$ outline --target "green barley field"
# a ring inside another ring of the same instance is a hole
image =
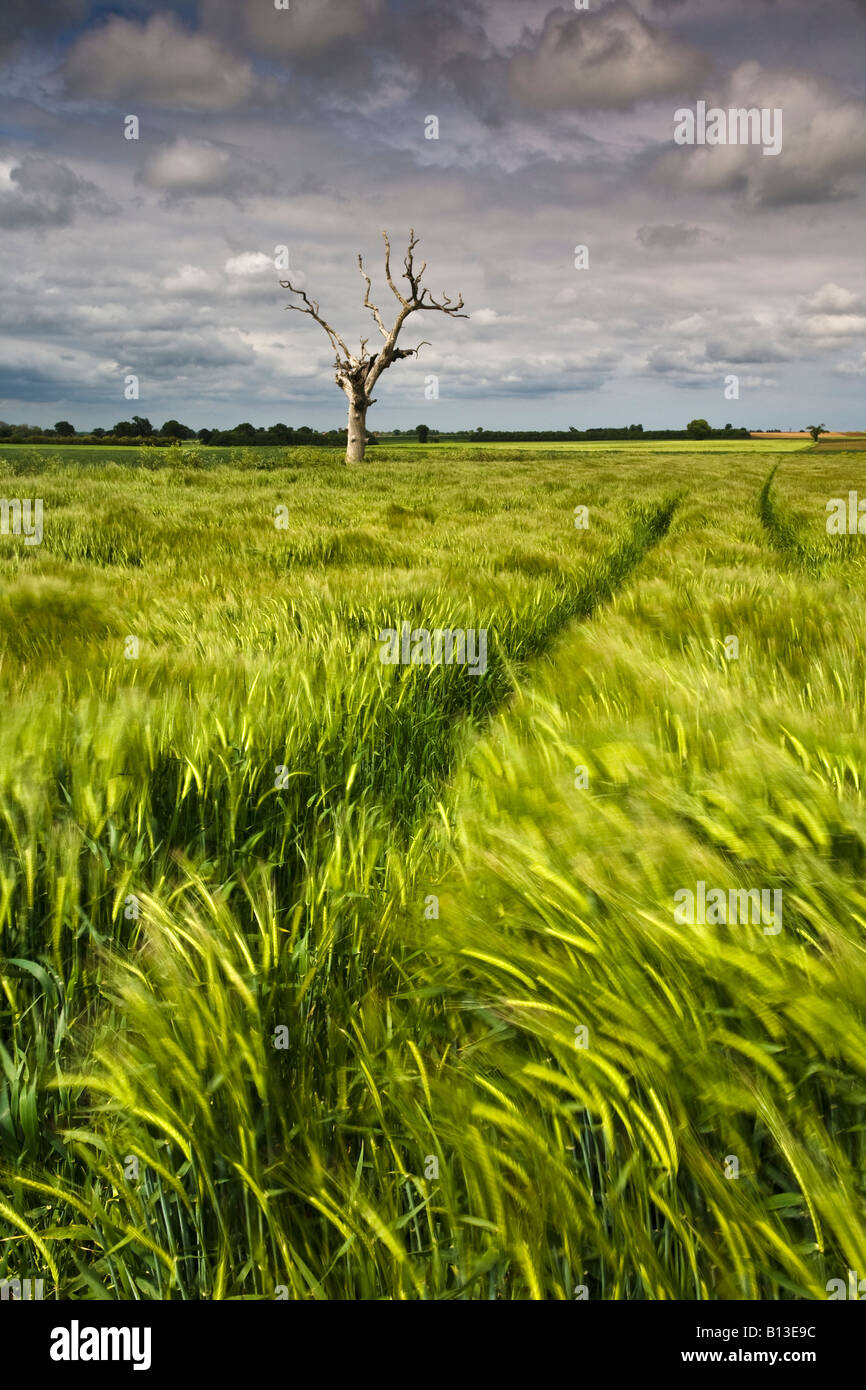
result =
[[[827,499],[866,492],[866,454],[738,442],[674,445],[379,447],[350,470],[325,450],[0,449],[0,495],[44,501],[43,543],[0,534],[0,1278],[43,1278],[46,1298],[94,1300],[617,1300],[824,1299],[827,1281],[866,1267],[866,756],[866,539],[825,532]],[[487,630],[487,666],[382,664],[378,633],[410,627]],[[674,894],[697,886],[782,892],[782,927],[677,921]]]

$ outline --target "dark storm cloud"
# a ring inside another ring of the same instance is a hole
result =
[[[385,12],[384,0],[329,0],[325,5],[318,0],[292,0],[288,8],[277,10],[273,4],[238,5],[235,0],[200,0],[199,13],[203,26],[216,32],[245,34],[251,46],[270,55],[312,54],[339,43],[351,45],[371,37],[377,17]]]
[[[706,90],[707,107],[781,110],[783,135],[780,154],[767,156],[753,144],[731,144],[723,146],[668,146],[650,167],[651,185],[711,194],[742,194],[754,205],[782,207],[845,198],[861,191],[866,167],[866,105],[848,97],[826,76],[791,69],[769,70],[754,62],[742,63],[722,83]]]
[[[14,158],[4,162],[0,156],[0,226],[10,229],[69,226],[79,213],[106,215],[114,209],[114,203],[96,185],[81,177],[65,164],[48,156],[26,153],[19,164]]]
[[[88,0],[8,0],[4,0],[0,12],[0,60],[13,50],[16,45],[26,40],[52,37],[69,25],[77,22],[84,18],[88,10]]]
[[[66,58],[64,73],[68,92],[76,98],[88,97],[103,101],[121,100],[125,105],[137,102],[198,110],[226,110],[248,100],[255,85],[251,63],[206,35],[191,33],[170,14],[155,14],[143,25],[115,16],[100,27],[82,35]]]
[[[688,7],[699,10],[703,10],[715,8],[720,11],[725,8],[730,12],[731,6],[731,0],[651,0],[652,9],[668,14],[684,10]],[[774,6],[777,0],[758,0],[766,6]],[[741,4],[750,4],[753,0],[737,0]]]
[[[751,331],[737,331],[723,335],[711,335],[707,337],[705,349],[707,358],[730,365],[735,364],[753,365],[779,362],[789,360],[792,355],[791,350],[769,340],[766,329],[755,326]]]
[[[696,246],[709,235],[702,228],[684,223],[677,224],[659,224],[642,226],[637,229],[636,238],[647,250],[666,252]]]
[[[616,0],[600,9],[583,13],[556,8],[547,15],[542,32],[528,36],[509,62],[509,77],[513,94],[526,105],[538,108],[561,108],[628,109],[640,102],[670,94],[690,91],[710,72],[711,62],[706,54],[641,18],[626,0]]]

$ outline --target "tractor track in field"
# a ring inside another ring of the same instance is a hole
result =
[[[782,557],[817,579],[823,572],[826,560],[803,543],[795,519],[781,507],[773,496],[772,487],[778,467],[776,463],[765,480],[760,491],[758,501],[758,513],[770,545]]]
[[[421,688],[413,699],[401,704],[401,721],[406,727],[425,716],[432,706],[445,707],[446,722],[452,726],[462,719],[471,719],[477,735],[482,733],[485,725],[513,695],[515,681],[525,677],[528,663],[548,653],[570,623],[588,621],[622,588],[639,567],[650,551],[666,537],[682,495],[677,494],[639,511],[629,532],[569,591],[565,592],[521,643],[520,652],[492,652],[488,678],[476,684],[459,681],[438,689]],[[389,779],[382,774],[391,763],[390,776],[397,776],[397,768],[418,778],[419,792],[413,807],[412,825],[437,802],[443,785],[453,776],[457,758],[458,743],[449,741],[436,767],[418,767],[400,758],[399,730],[392,723],[383,733],[380,747],[368,746],[365,751],[369,766],[377,767],[376,781]]]

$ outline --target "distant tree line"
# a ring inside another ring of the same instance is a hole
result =
[[[317,431],[305,425],[295,429],[280,422],[268,428],[256,428],[248,421],[226,430],[203,428],[197,431],[173,419],[164,422],[161,429],[156,429],[148,418],[135,415],[132,419],[117,422],[111,429],[95,428],[88,432],[77,432],[69,421],[58,421],[52,429],[26,425],[11,425],[0,420],[0,442],[21,443],[35,443],[55,439],[66,444],[112,444],[165,446],[178,442],[196,441],[202,444],[217,446],[271,446],[314,445],[346,447],[347,430]]]
[[[0,422],[0,443],[36,443],[55,439],[67,444],[112,444],[164,446],[179,442],[195,441],[205,445],[227,447],[318,445],[326,447],[346,447],[347,429],[318,431],[306,425],[295,428],[280,422],[269,427],[255,427],[248,421],[226,430],[203,428],[195,430],[175,419],[166,420],[159,430],[145,417],[135,415],[129,420],[118,421],[110,430],[99,428],[79,434],[69,421],[58,421],[52,429]],[[407,431],[396,430],[369,435],[367,445],[374,444],[385,438],[400,440],[415,437],[421,443],[444,441],[461,442],[565,442],[633,439],[668,440],[748,438],[750,431],[744,427],[734,427],[729,423],[722,428],[711,427],[705,419],[694,419],[682,430],[645,430],[641,424],[616,427],[590,427],[582,430],[571,425],[567,431],[491,430],[481,428],[447,433],[436,431],[423,423]]]
[[[681,440],[709,438],[749,438],[749,428],[735,427],[729,423],[722,428],[712,428],[706,420],[696,419],[680,430],[647,430],[640,424],[616,427],[591,427],[581,430],[571,425],[567,431],[488,430],[478,426],[475,430],[440,434],[439,439],[459,442],[566,442],[578,440],[616,440],[620,439]],[[406,431],[404,438],[416,432],[421,442],[426,442],[428,427],[419,425],[415,431]],[[382,434],[382,438],[400,438],[400,430]]]

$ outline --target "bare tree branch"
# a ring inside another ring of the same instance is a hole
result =
[[[430,346],[431,344],[425,340],[418,344],[416,347],[408,349],[394,349],[391,355],[392,360],[398,360],[418,355],[417,354],[424,345]]]
[[[435,310],[452,317],[469,318],[469,314],[462,314],[457,312],[465,306],[461,293],[458,298],[456,303],[448,296],[443,293],[442,301],[438,302],[434,300],[429,289],[424,288],[421,299],[415,307],[420,310]],[[429,302],[424,302],[424,296],[430,296]]]
[[[371,285],[371,279],[364,269],[362,257],[360,253],[358,257],[359,270],[366,283],[366,290],[364,302],[364,307],[370,309],[383,338],[387,339],[388,334],[383,322],[379,308],[370,301]]]
[[[426,261],[416,274],[414,268],[414,249],[418,242],[413,229],[410,229],[410,240],[406,256],[404,260],[404,276],[409,282],[412,293],[411,303],[414,308],[419,306],[419,288],[426,266]]]
[[[410,306],[398,289],[393,280],[390,264],[391,248],[389,238],[387,232],[383,230],[383,237],[386,249],[385,256],[385,271],[387,282],[398,301],[406,308]]]
[[[290,281],[280,281],[281,288],[287,289],[301,297],[306,307],[290,304],[286,308],[309,315],[321,325],[327,334],[335,350],[340,349],[347,359],[351,358],[348,348],[340,336],[321,316],[318,302],[310,300],[304,291],[293,286]]]

